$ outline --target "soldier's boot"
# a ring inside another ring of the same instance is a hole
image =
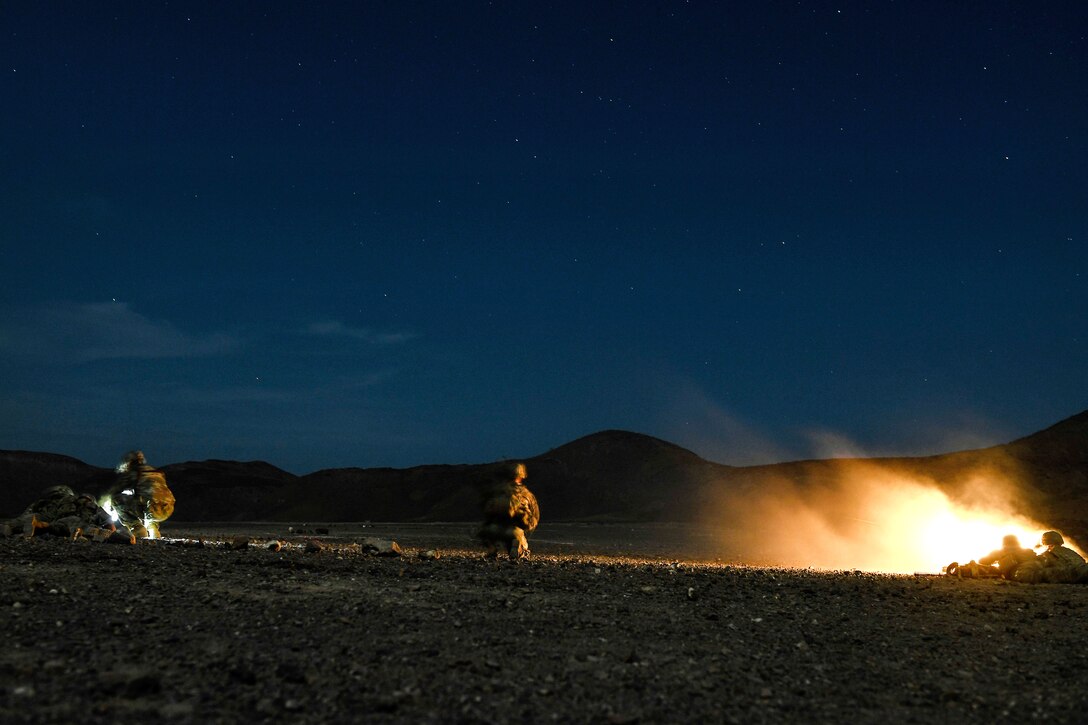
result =
[[[515,528],[514,533],[514,542],[512,542],[510,550],[510,558],[515,559],[529,558],[530,554],[530,550],[524,532],[521,528]],[[516,542],[516,552],[514,544]]]

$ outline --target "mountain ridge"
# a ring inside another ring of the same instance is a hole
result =
[[[845,477],[876,467],[935,484],[952,497],[967,497],[980,478],[1018,482],[1018,503],[1040,520],[1054,520],[1088,531],[1088,410],[1039,431],[996,446],[926,456],[812,459],[738,467],[710,461],[676,444],[641,433],[615,429],[591,433],[524,460],[531,472],[527,483],[537,492],[546,519],[556,521],[703,521],[724,515],[721,502],[736,494],[785,486],[806,496],[834,487]],[[239,462],[211,459],[168,464],[161,467],[178,500],[175,521],[311,520],[332,521],[465,521],[477,519],[477,483],[490,464],[428,464],[407,468],[333,468],[297,476],[264,461]],[[14,516],[47,486],[62,483],[93,492],[106,488],[114,473],[62,454],[0,450],[0,515]]]

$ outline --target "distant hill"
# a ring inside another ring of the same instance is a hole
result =
[[[256,514],[281,510],[288,506],[292,486],[297,482],[298,477],[263,461],[240,462],[216,460],[165,465],[161,468],[176,499],[174,518],[178,520],[197,521],[251,521],[260,519]]]
[[[72,457],[50,453],[19,451],[0,451],[0,516],[12,516],[18,514],[31,502],[37,498],[42,490],[50,486],[62,484],[84,487],[84,483],[97,478],[104,478],[111,475],[111,470],[92,466]],[[97,483],[85,490],[97,490]]]
[[[1088,535],[1088,414],[1087,410],[1035,434],[999,446],[925,457],[796,461],[762,466],[736,467],[710,462],[679,446],[639,433],[611,430],[589,435],[528,459],[529,483],[540,499],[544,518],[553,521],[716,521],[733,516],[737,498],[758,491],[789,491],[793,496],[818,498],[849,480],[891,472],[938,485],[952,497],[969,498],[976,493],[979,480],[1012,480],[1018,484],[1017,503],[1035,517]],[[430,465],[404,469],[327,469],[299,477],[264,462],[209,461],[170,464],[162,467],[178,501],[174,521],[247,520],[312,521],[468,521],[477,519],[477,500],[474,485],[489,465]],[[0,450],[0,516],[14,516],[46,486],[65,482],[78,490],[102,491],[114,474],[63,455]]]
[[[698,518],[700,491],[730,477],[735,468],[710,462],[683,448],[649,436],[625,431],[609,430],[583,437],[527,461],[530,476],[528,483],[539,490],[550,517],[562,520],[633,521],[689,521]]]

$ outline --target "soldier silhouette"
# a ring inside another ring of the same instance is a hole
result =
[[[536,497],[523,483],[528,474],[524,463],[505,462],[496,465],[481,489],[481,502],[484,521],[477,534],[487,549],[488,558],[497,558],[500,547],[504,548],[511,559],[520,559],[531,555],[526,537],[539,525],[540,511]]]
[[[166,483],[165,477],[161,472],[147,464],[143,453],[137,450],[127,453],[118,468],[118,477],[113,485],[102,498],[102,506],[113,511],[123,526],[138,538],[159,538],[159,524],[173,513],[175,498]]]

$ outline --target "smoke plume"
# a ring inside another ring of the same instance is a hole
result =
[[[865,460],[839,459],[793,463],[747,470],[714,505],[722,550],[747,563],[826,569],[855,569],[878,572],[938,572],[951,561],[967,562],[1000,547],[1003,535],[1016,534],[1023,546],[1033,547],[1046,527],[1020,514],[1024,509],[1007,465],[959,470],[944,486],[914,470],[910,459]]]

